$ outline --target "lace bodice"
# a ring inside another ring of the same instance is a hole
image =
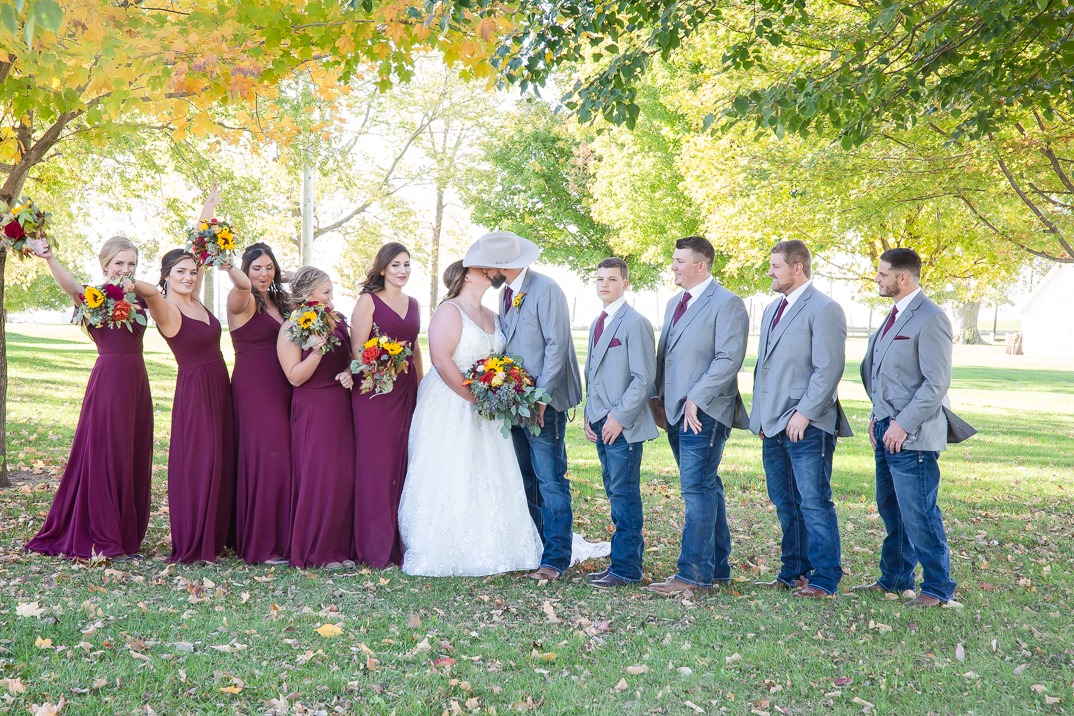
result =
[[[458,344],[452,356],[453,360],[464,375],[475,361],[496,353],[502,353],[505,346],[505,338],[500,328],[499,321],[497,317],[495,330],[493,334],[486,333],[481,326],[476,323],[455,303],[449,301],[445,302],[458,310],[462,318],[462,328]]]

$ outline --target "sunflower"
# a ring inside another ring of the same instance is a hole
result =
[[[223,251],[232,251],[235,247],[235,243],[229,231],[227,238],[222,232],[217,240],[217,243]]]
[[[390,342],[384,345],[386,352],[390,355],[397,355],[402,352],[403,348],[399,343],[395,342]]]
[[[94,287],[88,286],[84,294],[84,301],[89,308],[94,309],[101,306],[105,298],[102,292]]]
[[[367,349],[376,346],[378,343],[378,338],[375,336],[367,340],[363,345],[363,349]]]
[[[298,324],[301,328],[306,329],[310,328],[316,319],[317,317],[316,312],[312,311],[307,311],[299,317]]]

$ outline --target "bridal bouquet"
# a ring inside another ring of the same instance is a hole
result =
[[[39,239],[47,240],[45,230],[50,214],[37,208],[30,199],[24,199],[10,207],[0,200],[0,225],[2,229],[0,236],[0,241],[5,246],[22,257],[29,256],[32,250],[29,244],[30,240]]]
[[[318,349],[322,356],[341,344],[340,340],[333,332],[338,322],[338,315],[329,307],[319,301],[308,301],[290,313],[289,319],[291,324],[287,329],[287,335],[289,340],[303,349],[309,349],[317,338],[326,335],[327,341]]]
[[[531,434],[539,434],[535,405],[548,397],[545,390],[537,387],[534,380],[522,366],[520,359],[504,355],[492,355],[473,364],[464,376],[464,385],[469,385],[478,401],[474,408],[480,416],[489,420],[502,422],[500,429],[504,437],[509,437],[511,426],[525,427]]]
[[[350,369],[353,374],[364,374],[360,386],[360,393],[373,392],[377,395],[390,393],[399,374],[409,371],[408,359],[412,354],[411,342],[394,340],[387,336],[381,335],[378,327],[374,323],[373,327],[374,335],[363,344],[360,360],[352,361]]]
[[[81,322],[90,327],[103,328],[113,328],[124,327],[133,332],[134,323],[144,326],[148,325],[146,316],[139,306],[133,292],[125,292],[123,288],[115,283],[107,282],[100,286],[87,286],[79,297],[81,302],[74,315],[73,322],[77,323]]]
[[[229,224],[214,218],[207,220],[200,220],[197,226],[189,230],[186,248],[203,264],[209,264],[217,268],[221,267],[232,259],[231,253],[235,248],[235,237]]]

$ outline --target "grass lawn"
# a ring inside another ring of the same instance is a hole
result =
[[[608,594],[586,587],[582,575],[603,565],[586,564],[546,587],[518,575],[437,580],[408,577],[395,569],[324,571],[249,566],[230,557],[207,567],[167,565],[168,529],[164,490],[173,361],[161,338],[151,329],[146,351],[156,408],[155,506],[144,548],[150,559],[135,564],[82,564],[22,553],[20,546],[40,528],[67,456],[93,352],[88,340],[74,327],[11,325],[8,463],[37,477],[0,493],[0,713],[37,713],[36,705],[65,703],[64,714],[369,713],[709,714],[846,713],[955,714],[1074,713],[1074,504],[1074,362],[1047,364],[1003,355],[1001,347],[956,347],[952,404],[981,434],[942,456],[942,498],[961,608],[915,611],[882,597],[842,594],[830,601],[802,603],[751,585],[777,570],[779,529],[765,491],[757,439],[735,430],[722,465],[734,542],[732,587],[689,599],[665,599],[634,588]],[[872,460],[864,425],[869,408],[856,374],[865,341],[852,341],[841,396],[859,435],[838,445],[833,479],[844,547],[845,588],[873,580],[883,530],[874,506]],[[642,476],[646,523],[646,578],[662,579],[674,572],[682,514],[676,471],[665,439],[647,443]],[[590,537],[607,537],[610,525],[596,454],[576,422],[567,430],[577,529]]]

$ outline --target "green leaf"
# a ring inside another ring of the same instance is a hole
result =
[[[34,14],[38,24],[44,29],[51,32],[55,32],[59,29],[63,16],[63,11],[60,5],[54,0],[37,0],[33,8]]]
[[[31,15],[26,22],[24,26],[24,37],[27,47],[32,50],[36,21],[36,16]]]
[[[17,33],[18,29],[18,19],[13,6],[5,2],[0,7],[0,24],[11,33]]]

